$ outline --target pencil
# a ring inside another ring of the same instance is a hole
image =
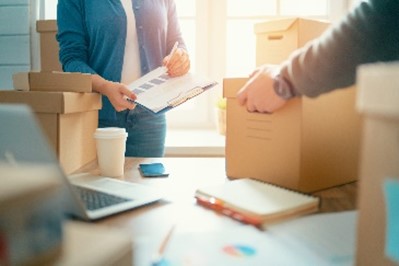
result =
[[[176,225],[173,225],[161,243],[157,252],[154,256],[153,260],[152,261],[152,266],[158,266],[162,265],[165,250],[167,246],[170,241],[172,235],[175,229]]]

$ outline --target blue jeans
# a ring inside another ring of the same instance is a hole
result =
[[[99,120],[99,127],[118,127],[125,128],[128,135],[126,143],[126,149],[125,156],[130,157],[160,157],[164,156],[164,148],[166,133],[166,121],[165,114],[155,114],[140,106],[136,106],[136,108],[129,111],[128,110],[117,113],[117,120]]]

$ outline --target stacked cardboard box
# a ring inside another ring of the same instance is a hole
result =
[[[37,29],[40,34],[41,66],[41,72],[32,72],[14,73],[13,78],[14,90],[0,91],[0,102],[7,103],[23,103],[29,105],[34,110],[43,129],[57,154],[64,171],[69,174],[75,171],[96,158],[96,150],[93,135],[98,125],[98,111],[101,107],[101,95],[92,92],[91,79],[90,75],[79,73],[69,73],[61,72],[58,56],[58,44],[56,40],[56,21],[37,21]]]
[[[40,60],[41,70],[46,72],[53,71],[62,71],[61,65],[58,59],[59,48],[58,43],[56,39],[57,28],[57,24],[56,20],[39,20],[36,24],[36,29],[40,36],[40,55],[41,53]]]
[[[286,59],[288,55],[298,48],[305,46],[308,42],[321,35],[329,25],[329,23],[325,21],[301,18],[287,18],[283,19],[277,19],[255,24],[254,29],[256,36],[256,63],[258,66],[266,63],[271,64],[277,64]]]
[[[58,72],[21,72],[13,75],[13,85],[15,90],[28,91],[48,91],[52,92],[56,91],[63,92],[79,92],[88,93],[92,92],[91,77],[87,74],[76,73]]]
[[[35,112],[40,124],[50,143],[56,152],[61,165],[66,173],[71,173],[86,164],[94,160],[96,156],[95,142],[93,138],[93,135],[98,125],[98,111],[101,107],[101,99],[99,94],[93,93],[59,92],[23,91],[0,91],[0,101],[4,103],[21,103],[29,105]]]
[[[232,178],[250,177],[304,192],[312,192],[356,180],[358,175],[359,140],[360,136],[360,117],[355,110],[355,88],[337,91],[312,99],[306,98],[291,100],[284,108],[273,114],[249,113],[245,107],[239,106],[235,97],[238,91],[245,83],[246,79],[224,79],[224,95],[227,99],[226,167],[227,175]],[[297,18],[293,19],[273,20],[255,25],[255,31],[257,35],[257,65],[267,63],[276,64],[282,62],[295,50],[318,36],[328,27],[328,23],[321,21]]]

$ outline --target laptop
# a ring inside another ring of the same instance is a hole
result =
[[[29,164],[29,163],[50,165],[55,167],[57,174],[55,177],[60,179],[62,187],[61,199],[65,214],[79,219],[91,221],[106,217],[129,210],[153,203],[159,201],[162,197],[158,190],[147,185],[128,182],[108,177],[96,176],[74,182],[73,179],[67,177],[63,171],[53,150],[50,146],[34,114],[29,106],[21,104],[0,104],[0,163],[17,164]]]

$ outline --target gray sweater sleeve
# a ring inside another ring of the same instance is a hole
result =
[[[310,97],[314,97],[337,88],[342,88],[354,84],[356,76],[356,69],[358,65],[368,63],[380,61],[392,61],[399,60],[399,0],[370,0],[362,2],[352,10],[338,23],[332,26],[321,36],[300,49],[294,52],[281,66],[280,74],[293,85],[295,95],[304,95]]]

